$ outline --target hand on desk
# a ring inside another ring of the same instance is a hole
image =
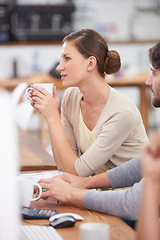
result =
[[[74,187],[78,188],[83,189],[87,188],[86,184],[86,180],[88,180],[88,177],[81,177],[68,173],[64,173],[60,175],[55,177],[56,179],[57,177],[62,179],[67,182],[73,187]]]
[[[83,198],[87,190],[83,189],[79,190],[79,189],[74,187],[70,184],[64,180],[60,177],[56,176],[58,177],[55,177],[47,179],[41,179],[39,182],[39,184],[43,187],[41,188],[46,190],[46,191],[42,193],[41,198],[52,198],[64,203],[70,203],[78,205],[83,206]]]

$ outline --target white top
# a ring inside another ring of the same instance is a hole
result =
[[[80,109],[79,124],[79,135],[80,149],[83,154],[93,143],[96,139],[96,127],[91,131],[86,125],[83,120],[82,114]]]

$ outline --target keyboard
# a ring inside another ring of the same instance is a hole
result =
[[[63,239],[59,234],[53,227],[48,226],[41,226],[25,225],[21,225],[20,228],[19,236],[19,240],[63,240]]]

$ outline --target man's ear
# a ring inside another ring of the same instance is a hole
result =
[[[88,59],[88,71],[89,71],[93,70],[96,66],[97,65],[97,61],[95,57],[94,56],[90,56]]]

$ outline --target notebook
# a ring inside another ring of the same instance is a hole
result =
[[[49,171],[37,172],[31,173],[21,174],[19,175],[27,176],[35,179],[33,180],[37,182],[41,179],[46,179],[51,178],[55,176],[59,175],[63,173],[62,171],[54,170],[53,171]]]

